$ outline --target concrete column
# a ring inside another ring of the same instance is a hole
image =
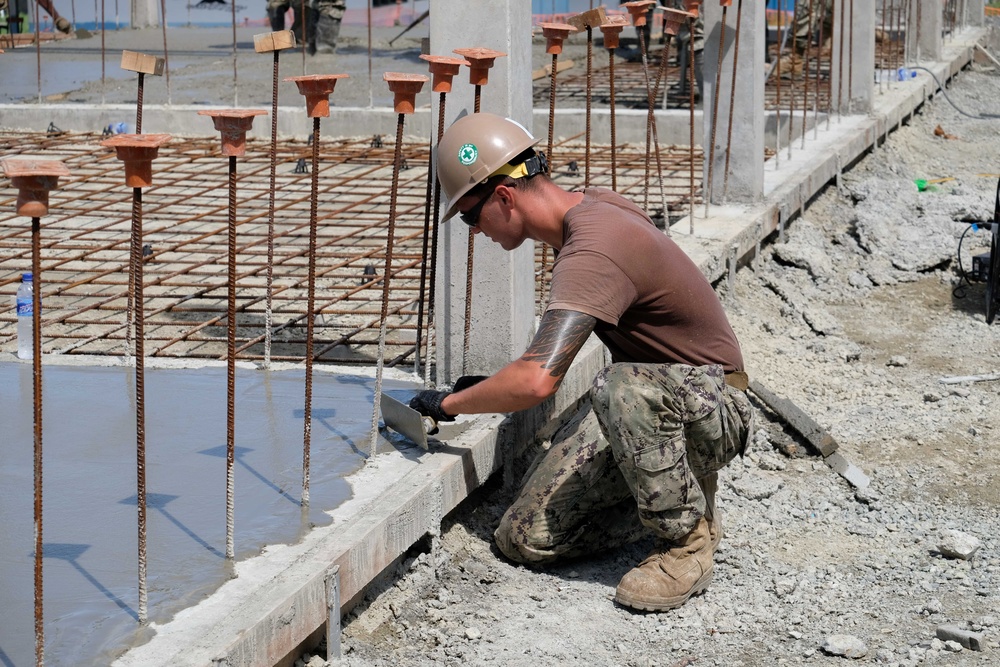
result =
[[[482,88],[481,110],[515,119],[527,128],[532,130],[531,49],[531,5],[523,0],[496,0],[489,2],[470,2],[466,0],[432,0],[430,7],[430,50],[434,55],[453,55],[453,49],[479,47],[494,49],[509,55],[497,59],[489,74],[489,83]],[[470,346],[467,371],[473,374],[491,374],[524,352],[535,329],[534,306],[534,246],[530,241],[510,253],[480,235],[475,244]],[[441,226],[439,237],[435,311],[438,383],[449,383],[462,374],[466,291],[468,228],[457,217]],[[445,127],[474,109],[474,86],[470,85],[468,68],[462,68],[447,99]]]
[[[728,187],[725,202],[753,202],[762,199],[764,180],[765,125],[764,101],[765,51],[765,3],[755,0],[735,0],[726,11],[726,23],[712,179],[712,203],[723,203],[727,145],[730,150]],[[704,131],[702,144],[705,148],[706,165],[710,155],[713,107],[720,40],[722,36],[722,8],[713,0],[708,0],[700,6],[705,15],[704,79],[706,95],[704,103]],[[728,127],[732,108],[732,144],[728,143]],[[739,70],[735,74],[735,95],[732,94],[734,60]],[[737,21],[739,25],[739,53],[735,50]],[[703,178],[707,184],[708,168]],[[729,104],[731,95],[735,104]]]
[[[157,0],[131,0],[131,27],[134,29],[152,27],[157,27],[160,25],[159,20],[159,4]]]
[[[839,0],[835,3],[833,51],[833,69],[831,79],[832,102],[835,109],[839,108],[841,114],[867,114],[872,108],[874,92],[875,39],[876,25],[876,3],[865,0]],[[839,35],[842,7],[844,31],[843,41]],[[841,47],[844,55],[841,60]]]
[[[921,64],[922,60],[938,61],[941,57],[943,38],[942,34],[944,25],[944,6],[940,0],[914,0],[907,22],[907,42],[910,63]]]
[[[965,23],[970,26],[977,27],[981,27],[985,25],[985,0],[965,0]]]

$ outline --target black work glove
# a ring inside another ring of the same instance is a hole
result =
[[[489,376],[475,375],[468,375],[459,377],[454,384],[453,392],[458,392],[471,387],[486,379]]]
[[[443,411],[441,404],[445,397],[452,392],[429,390],[425,390],[417,393],[409,402],[409,407],[423,415],[431,417],[436,422],[450,422],[455,420],[455,416],[449,415]]]

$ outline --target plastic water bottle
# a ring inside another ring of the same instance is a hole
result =
[[[17,333],[18,345],[17,357],[21,359],[32,359],[33,355],[33,278],[32,273],[24,273],[16,294]]]

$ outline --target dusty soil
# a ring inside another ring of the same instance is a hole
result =
[[[840,189],[832,185],[738,276],[732,293],[718,286],[754,379],[795,402],[835,436],[842,454],[872,479],[869,488],[858,491],[830,469],[816,453],[762,405],[752,451],[722,472],[719,499],[726,535],[717,554],[714,584],[679,610],[637,615],[611,601],[617,580],[645,554],[648,542],[590,559],[535,571],[509,563],[492,546],[491,533],[516,490],[517,479],[496,479],[462,505],[443,525],[441,534],[420,547],[345,620],[343,664],[359,667],[387,665],[719,665],[839,664],[849,658],[829,655],[831,635],[849,635],[864,646],[858,664],[910,665],[995,665],[1000,647],[1000,530],[997,440],[1000,433],[1000,380],[942,384],[942,378],[1000,372],[1000,329],[984,322],[984,286],[962,281],[956,252],[967,225],[954,219],[992,217],[996,175],[1000,145],[996,121],[965,117],[939,97],[844,177]],[[1000,75],[989,69],[965,71],[948,92],[957,105],[975,116],[1000,99]],[[948,624],[983,634],[979,652],[936,638],[937,627]],[[981,546],[969,560],[944,556],[942,549],[952,529]],[[969,230],[960,246],[963,267],[988,248],[987,232]],[[913,179],[955,177],[919,193]],[[938,124],[957,139],[934,135]]]

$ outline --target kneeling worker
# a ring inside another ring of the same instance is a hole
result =
[[[597,374],[590,393],[593,408],[576,435],[548,449],[495,533],[496,545],[511,560],[532,565],[601,552],[638,540],[650,531],[658,538],[655,550],[621,579],[615,598],[621,604],[646,611],[673,609],[707,587],[713,576],[713,555],[723,532],[714,504],[718,470],[745,449],[752,426],[752,407],[745,393],[747,381],[739,344],[712,286],[685,253],[638,207],[609,189],[595,188],[569,192],[549,180],[544,156],[533,150],[537,141],[518,122],[483,112],[459,119],[444,134],[437,153],[438,174],[448,202],[444,220],[455,216],[508,251],[530,239],[550,245],[556,252],[551,281],[551,298],[528,351],[492,376],[477,382],[462,377],[453,392],[426,390],[413,397],[410,406],[439,421],[452,421],[457,414],[510,412],[534,407],[556,392],[574,358],[593,331],[610,350],[613,363]]]

